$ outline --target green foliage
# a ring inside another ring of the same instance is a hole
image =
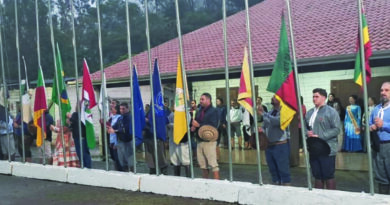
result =
[[[103,64],[106,66],[127,58],[127,37],[125,0],[101,0],[100,5],[102,37]],[[82,74],[82,58],[87,60],[91,73],[100,69],[98,38],[98,30],[96,4],[96,0],[73,0],[75,9],[75,28],[77,52],[78,75]],[[37,48],[37,38],[35,10],[35,0],[16,0],[18,5],[20,54],[25,57],[28,70],[29,80],[36,80],[38,67]],[[72,21],[69,0],[51,0],[53,11],[53,25],[55,42],[58,42],[62,55],[65,77],[75,77],[72,38]],[[222,18],[222,0],[179,0],[182,34],[187,33],[212,23]],[[149,13],[151,45],[153,47],[177,37],[175,6],[174,0],[149,0]],[[14,0],[4,0],[0,7],[0,11],[4,52],[4,61],[7,79],[14,80],[18,78],[16,70],[17,66],[17,59],[15,31],[15,15]],[[46,79],[52,79],[54,75],[54,66],[50,33],[48,7],[48,0],[38,0],[39,8],[39,22],[41,63]],[[144,0],[138,0],[138,2],[132,1],[129,6],[131,33],[132,56],[146,50]],[[228,16],[244,9],[244,1],[227,1]],[[263,0],[251,0],[250,5],[255,4]]]

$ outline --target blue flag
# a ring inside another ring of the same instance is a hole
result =
[[[144,129],[145,125],[145,113],[144,111],[142,99],[137,75],[136,67],[134,65],[133,70],[133,95],[134,101],[133,99],[134,113],[134,120],[135,132],[136,146],[138,146],[143,142],[142,131]]]
[[[158,66],[157,59],[155,61],[153,74],[152,78],[153,82],[153,98],[155,109],[155,114],[156,132],[157,138],[158,138],[164,141],[166,140],[166,125],[168,124],[168,120],[166,115],[165,114],[164,109],[164,105],[160,78]],[[152,118],[150,117],[149,117],[151,125],[152,123]],[[151,126],[151,130],[153,133],[153,126]],[[151,110],[150,115],[151,116],[152,115],[152,111]]]

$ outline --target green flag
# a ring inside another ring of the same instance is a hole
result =
[[[61,107],[62,111],[62,121],[65,126],[66,123],[66,114],[71,111],[71,107],[68,95],[67,94],[65,83],[63,79],[64,75],[61,57],[59,48],[57,43],[56,63],[57,69],[56,77],[54,77],[52,93],[52,102],[56,104]],[[60,95],[60,103],[58,102],[57,87],[57,80],[58,78],[58,83]]]

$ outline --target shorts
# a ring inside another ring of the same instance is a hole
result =
[[[335,168],[335,164],[336,156],[326,156],[324,157],[318,157],[314,159],[310,159],[310,164],[312,172],[313,175],[315,179],[320,180],[327,180],[332,179],[334,178]]]
[[[233,138],[235,136],[240,137],[242,136],[241,129],[241,122],[232,122],[231,125],[231,137]]]
[[[46,157],[44,158],[52,158],[52,152],[51,141],[45,140],[44,141],[41,147],[39,147],[39,150],[42,152],[40,153]]]
[[[172,142],[171,142],[169,146],[170,159],[171,163],[175,166],[186,166],[190,165],[189,151],[189,147],[188,143],[181,143],[178,145]]]
[[[198,163],[201,169],[208,169],[210,166],[213,172],[218,171],[219,171],[218,162],[217,164],[216,148],[217,142],[215,141],[213,142],[199,142],[197,148],[197,157]]]

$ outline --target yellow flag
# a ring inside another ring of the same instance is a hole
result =
[[[184,104],[185,104],[184,98],[183,87],[183,81],[182,77],[181,64],[180,57],[179,55],[177,69],[176,87],[175,102],[174,123],[174,133],[173,137],[175,144],[179,144],[182,139],[187,132],[187,126],[186,113]]]

